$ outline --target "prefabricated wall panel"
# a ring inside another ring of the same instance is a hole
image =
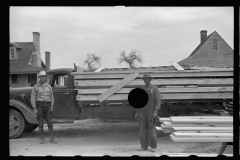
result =
[[[142,78],[144,74],[150,74],[153,78],[150,84],[157,86],[160,93],[160,97],[162,101],[170,101],[205,102],[215,101],[214,102],[232,101],[233,97],[233,69],[231,68],[212,69],[194,70],[189,69],[182,71],[176,71],[170,67],[172,70],[166,69],[160,70],[156,69],[150,70],[152,69],[128,69],[104,70],[100,72],[73,72],[75,89],[78,93],[76,97],[77,101],[80,101],[80,103],[95,103],[99,102],[99,96],[105,93],[112,87],[117,84],[127,76],[131,74],[135,71],[138,71],[139,75],[133,80],[129,83],[125,85],[103,101],[104,102],[112,103],[115,102],[127,102],[130,91],[136,88],[140,88],[144,87],[144,82]]]

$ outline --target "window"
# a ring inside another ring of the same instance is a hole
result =
[[[218,49],[217,46],[217,39],[213,39],[213,49],[217,50]]]
[[[28,83],[31,83],[31,75],[30,74],[26,76],[28,76]]]
[[[12,83],[18,83],[18,75],[17,74],[13,74],[12,77]]]
[[[10,52],[9,50],[10,54],[10,60],[16,60],[17,59],[16,50],[14,47],[10,47]]]
[[[67,87],[68,83],[67,84],[68,80],[68,76],[66,75],[58,75],[55,77],[54,84],[53,86],[56,87]]]

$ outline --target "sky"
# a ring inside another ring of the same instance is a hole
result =
[[[45,51],[51,52],[51,69],[60,68],[73,68],[74,64],[86,68],[88,67],[84,63],[88,54],[94,53],[101,58],[101,65],[97,67],[116,68],[124,68],[128,67],[125,63],[119,64],[117,59],[121,50],[127,53],[137,49],[144,58],[144,63],[139,66],[144,67],[170,66],[170,61],[178,62],[189,56],[192,52],[200,43],[200,30],[207,30],[207,36],[215,31],[225,40],[232,49],[234,49],[233,44],[233,28],[234,16],[233,7],[133,7],[117,6],[115,7],[10,7],[10,24],[9,29],[10,42],[33,42],[33,32],[40,32],[40,51],[42,60],[45,62]]]

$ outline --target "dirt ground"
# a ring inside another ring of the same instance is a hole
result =
[[[9,139],[10,149],[10,156],[49,156],[47,155],[56,156],[102,156],[106,155],[113,156],[131,156],[135,155],[142,156],[152,156],[161,155],[162,152],[181,153],[208,153],[217,154],[221,147],[221,143],[176,143],[171,140],[168,133],[162,137],[158,137],[158,143],[157,152],[153,153],[149,151],[140,151],[136,150],[140,147],[139,136],[139,125],[138,121],[130,120],[109,120],[105,121],[96,119],[90,119],[81,121],[75,121],[74,124],[54,124],[54,132],[55,138],[58,142],[56,145],[49,142],[49,136],[46,123],[44,126],[45,142],[44,144],[39,144],[38,133],[38,128],[32,132],[23,134],[23,136],[17,139]],[[227,146],[225,150],[224,154],[233,154],[233,146]]]

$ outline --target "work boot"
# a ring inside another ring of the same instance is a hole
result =
[[[53,134],[53,127],[48,127],[51,138],[50,137],[50,142],[54,144],[56,144],[58,142],[54,139]]]
[[[145,148],[141,147],[137,150],[140,151],[148,150],[148,148]]]
[[[150,151],[152,152],[156,152],[156,148],[151,148]]]
[[[44,143],[43,130],[43,126],[41,127],[39,127],[40,141],[39,143],[42,144]]]

